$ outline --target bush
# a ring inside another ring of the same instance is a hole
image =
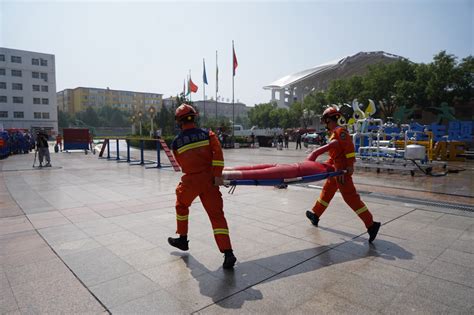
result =
[[[147,150],[156,150],[156,141],[152,141],[151,142],[152,138],[141,138],[144,139],[150,139],[148,140],[144,140],[144,149]],[[131,138],[130,141],[130,146],[140,149],[140,141],[138,137],[137,139]],[[168,147],[170,147],[172,142],[174,138],[174,136],[166,136],[161,138],[164,140]]]

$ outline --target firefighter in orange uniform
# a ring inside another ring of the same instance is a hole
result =
[[[364,223],[368,231],[370,244],[375,239],[381,224],[374,221],[372,215],[365,204],[361,200],[359,194],[357,193],[352,180],[352,176],[354,169],[355,158],[354,145],[351,137],[346,129],[342,126],[344,117],[336,108],[330,107],[325,110],[321,118],[321,123],[324,123],[331,134],[328,144],[322,146],[315,150],[308,156],[307,160],[315,161],[320,154],[329,151],[329,158],[328,163],[334,165],[336,170],[345,170],[345,174],[337,177],[332,177],[326,180],[320,196],[311,211],[307,211],[306,215],[313,225],[317,226],[320,218],[326,209],[338,189],[342,195],[344,200],[354,211]]]
[[[197,113],[193,107],[187,104],[182,104],[176,109],[175,118],[181,130],[172,143],[172,148],[174,155],[184,174],[176,189],[177,198],[176,203],[177,232],[178,238],[168,238],[169,244],[184,251],[189,249],[187,240],[189,208],[194,199],[199,196],[211,222],[215,240],[219,249],[224,255],[223,269],[232,269],[237,259],[233,253],[229,235],[228,225],[223,212],[223,200],[218,186],[223,184],[222,173],[224,166],[223,153],[217,137],[212,131],[196,128],[195,121]]]
[[[61,134],[58,133],[57,137],[56,135],[56,144],[62,153],[63,144],[62,146],[62,143],[63,140]]]

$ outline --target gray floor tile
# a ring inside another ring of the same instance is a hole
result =
[[[160,290],[140,298],[128,302],[119,306],[111,308],[112,314],[122,315],[135,314],[148,314],[152,315],[157,314],[189,314],[198,309],[187,303],[176,299],[174,295],[164,290]]]
[[[64,225],[55,227],[50,227],[38,230],[38,231],[46,240],[50,244],[58,244],[77,240],[81,239],[88,238],[88,235],[86,234],[73,224]]]
[[[437,301],[416,295],[405,293],[401,293],[396,296],[394,300],[385,307],[380,313],[387,314],[441,314],[456,313],[460,314],[462,311],[442,304]]]
[[[36,231],[24,231],[26,232],[21,232],[0,236],[0,252],[4,255],[8,255],[15,254],[23,252],[27,252],[31,250],[42,246],[46,246],[46,244]]]
[[[73,241],[56,244],[52,244],[53,249],[61,256],[77,253],[79,252],[97,248],[101,247],[101,244],[100,244],[91,238],[83,238],[85,239],[81,239]]]
[[[35,248],[28,251],[24,251],[17,253],[3,256],[0,256],[0,263],[6,270],[9,269],[34,263],[56,259],[57,257],[51,249],[45,245],[40,246]]]
[[[400,290],[396,288],[373,281],[368,281],[367,279],[354,275],[348,275],[327,290],[333,294],[351,301],[355,303],[360,304],[370,309],[378,311],[384,308],[386,304],[395,298],[396,294],[400,292]]]
[[[123,261],[124,261],[131,266],[138,270],[142,270],[151,268],[167,262],[178,260],[179,258],[171,254],[158,247],[153,247],[155,248],[138,251],[130,255],[122,257]]]
[[[92,286],[135,272],[135,269],[105,248],[101,247],[64,256],[63,258],[66,263],[83,282],[88,286]]]
[[[0,313],[4,314],[10,312],[14,311],[18,309],[18,307],[17,303],[10,286],[8,285],[3,285],[3,281],[2,283],[1,281],[2,285],[0,288]]]
[[[377,314],[374,310],[355,302],[333,294],[326,292],[317,292],[311,299],[296,308],[296,309],[291,311],[292,314],[309,314],[313,313],[328,314]]]
[[[45,278],[30,282],[25,283],[12,287],[13,292],[18,303],[19,308],[26,308],[31,305],[35,306],[48,305],[49,301],[67,296],[72,296],[86,290],[71,273],[64,273],[52,278]]]
[[[97,242],[104,246],[110,245],[118,243],[129,242],[138,238],[136,235],[128,231],[122,231],[118,232],[115,232],[107,234],[100,235],[93,238],[97,241]]]
[[[474,253],[464,252],[456,250],[450,249],[448,249],[442,253],[437,259],[441,261],[447,262],[465,267],[472,268],[474,268]]]
[[[127,302],[140,298],[160,289],[159,286],[141,273],[133,273],[90,287],[90,289],[109,309],[126,303]]]
[[[65,266],[63,262],[57,258],[47,260],[25,265],[9,269],[7,276],[11,286],[16,286],[24,284],[31,281],[34,282],[46,278],[54,278],[61,275],[66,273],[70,273],[69,269]]]
[[[436,260],[431,264],[424,270],[423,274],[443,279],[474,288],[474,266],[466,267],[438,260]]]
[[[98,218],[91,221],[87,221],[76,223],[76,226],[89,236],[97,236],[102,235],[119,232],[123,232],[124,230],[123,228],[99,216]]]
[[[457,239],[452,245],[451,243],[450,249],[456,250],[458,251],[465,252],[469,253],[474,254],[474,241],[470,240],[465,240]]]
[[[182,261],[174,261],[162,264],[158,266],[148,269],[143,270],[142,273],[147,277],[157,283],[160,287],[165,288],[176,284],[180,282],[188,280],[199,276],[210,271],[204,268],[200,268],[196,264],[192,264],[187,261],[194,259],[190,256],[183,256]]]
[[[256,312],[248,307],[251,301],[262,299],[262,297],[257,297],[250,294],[244,291],[238,293],[205,308],[199,311],[199,314],[255,314]]]
[[[352,271],[352,273],[356,274],[361,277],[367,279],[368,282],[373,282],[380,283],[385,285],[399,288],[403,288],[410,284],[418,275],[418,273],[404,269],[380,263],[376,261],[369,261],[359,268]]]
[[[196,277],[173,285],[166,288],[167,291],[182,302],[186,303],[194,309],[199,309],[223,298],[231,295],[239,291],[239,288],[230,286],[226,280],[219,279],[214,277],[209,274],[203,274]]]
[[[402,292],[416,296],[421,296],[428,299],[433,300],[448,306],[465,311],[474,307],[474,301],[472,298],[474,295],[474,289],[445,280],[423,275],[420,275]]]

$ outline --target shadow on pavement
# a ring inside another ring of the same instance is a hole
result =
[[[345,241],[327,246],[319,246],[248,261],[238,262],[234,270],[225,270],[221,267],[214,271],[210,270],[191,255],[180,256],[195,279],[199,281],[200,293],[211,298],[216,304],[224,308],[239,309],[247,301],[263,299],[263,294],[257,289],[251,288],[258,283],[277,280],[287,277],[317,270],[325,267],[369,257],[379,257],[386,260],[413,260],[413,254],[394,243],[386,240],[377,240],[372,244],[368,245],[367,240],[360,237],[357,237],[349,241]],[[276,273],[259,266],[270,266],[279,261],[295,261],[292,265]],[[218,287],[210,286],[208,279],[201,277],[203,271],[215,275],[219,282]],[[319,256],[320,260],[313,264],[308,264],[309,268],[294,268]],[[343,235],[351,235],[331,228],[323,228],[324,230]],[[330,256],[339,247],[335,257]],[[245,294],[237,294],[245,290]],[[328,252],[329,255],[322,255]]]

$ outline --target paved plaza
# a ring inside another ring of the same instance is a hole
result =
[[[193,313],[324,314],[329,313],[362,314],[430,314],[437,313],[474,314],[474,163],[463,163],[464,172],[438,177],[357,170],[354,181],[375,219],[383,223],[377,239],[369,246],[364,225],[337,193],[321,220],[319,228],[312,226],[305,216],[319,195],[321,182],[304,185],[291,185],[286,189],[239,185],[231,195],[226,187],[221,189],[232,242],[238,261],[233,271],[222,270],[223,255],[217,249],[208,218],[198,198],[190,209],[189,252],[179,252],[165,241],[176,232],[175,187],[181,175],[169,167],[159,169],[102,159],[82,152],[52,153],[52,168],[32,169],[34,154],[11,156],[0,163],[0,314],[62,313],[67,314],[186,314]],[[295,149],[279,151],[269,148],[224,150],[226,165],[231,166],[266,162],[289,163],[302,160],[307,153]],[[153,158],[156,153],[147,151],[147,157]],[[161,161],[166,164],[166,156],[162,154]]]

